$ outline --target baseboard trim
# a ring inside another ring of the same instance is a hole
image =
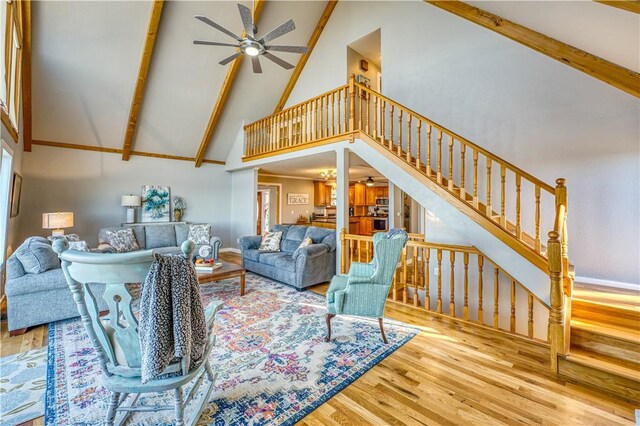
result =
[[[234,248],[230,248],[230,247],[228,248],[222,248],[218,251],[221,252],[226,252],[239,253],[237,254],[241,253],[240,249]]]
[[[576,276],[574,280],[575,283],[596,285],[629,290],[640,290],[640,284],[627,283],[608,280],[596,279],[597,278],[584,277]]]

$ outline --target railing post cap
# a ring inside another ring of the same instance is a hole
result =
[[[559,238],[559,233],[555,231],[550,231],[548,234],[549,238],[552,240],[558,240]]]
[[[562,187],[565,186],[566,179],[564,178],[559,178],[555,180],[558,187]]]

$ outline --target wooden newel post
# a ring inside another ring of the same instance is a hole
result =
[[[565,214],[563,220],[563,225],[561,231],[561,249],[563,264],[563,270],[565,274],[567,274],[569,265],[568,258],[568,238],[567,225],[568,205],[568,201],[566,183],[566,179],[560,178],[556,180],[555,194],[556,202],[556,209],[562,204],[565,208]]]
[[[346,247],[346,239],[345,237],[346,233],[346,229],[342,228],[340,235],[341,253],[340,273],[345,275],[346,271],[347,252]]]
[[[351,132],[355,131],[355,101],[356,95],[355,97],[356,92],[355,81],[355,75],[351,74],[349,81],[350,99],[350,108],[349,129]]]
[[[557,372],[558,368],[558,355],[563,355],[567,353],[565,345],[564,320],[564,298],[561,245],[558,232],[553,231],[549,232],[549,238],[547,246],[547,251],[550,279],[550,308],[548,333],[551,352],[551,364],[552,370]]]

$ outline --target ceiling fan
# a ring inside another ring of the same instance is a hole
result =
[[[194,40],[193,44],[200,45],[206,45],[235,47],[240,50],[219,62],[220,65],[225,65],[243,54],[247,54],[251,59],[254,73],[262,73],[262,69],[258,56],[261,55],[282,67],[286,69],[291,69],[295,66],[269,52],[272,51],[286,52],[303,54],[307,52],[309,48],[302,46],[289,46],[267,45],[267,43],[274,39],[295,30],[295,22],[291,19],[277,27],[263,36],[259,39],[256,38],[257,28],[253,22],[251,10],[238,2],[238,7],[244,28],[245,36],[243,37],[238,36],[204,16],[196,14],[195,18],[211,26],[229,36],[235,39],[238,43],[229,43],[210,41]]]

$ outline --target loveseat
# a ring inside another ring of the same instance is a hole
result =
[[[108,249],[109,241],[107,235],[107,231],[116,231],[131,228],[136,238],[138,245],[141,250],[150,249],[162,254],[173,253],[178,254],[182,253],[180,248],[182,243],[188,239],[189,235],[189,227],[196,224],[161,224],[155,223],[155,224],[114,227],[103,228],[99,230],[98,235],[99,248]],[[223,241],[218,237],[212,236],[210,227],[209,240],[209,244],[213,250],[213,257],[218,260],[219,250]],[[203,244],[197,244],[195,251],[196,255]]]
[[[247,236],[240,238],[240,242],[243,265],[246,270],[268,277],[300,289],[316,284],[329,281],[335,275],[336,267],[336,234],[334,230],[312,226],[294,225],[274,225],[272,232],[283,232],[279,251],[259,251],[262,236]],[[312,244],[303,247],[299,246],[306,237],[312,239]]]

